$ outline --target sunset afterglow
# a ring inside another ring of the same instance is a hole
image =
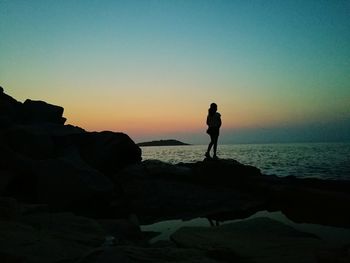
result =
[[[205,120],[210,102],[217,102],[223,121],[222,142],[249,142],[251,137],[244,139],[243,133],[258,134],[264,129],[280,129],[297,127],[300,134],[305,134],[312,124],[315,128],[315,140],[337,140],[349,139],[350,115],[350,5],[348,1],[157,1],[39,1],[0,0],[0,84],[8,94],[21,101],[27,98],[42,100],[64,107],[67,123],[80,126],[87,130],[109,130],[126,132],[136,141],[165,138],[175,138],[193,143],[206,142]],[[285,140],[306,140],[311,138],[300,135]],[[336,129],[340,134],[334,134],[331,129]],[[273,141],[274,135],[268,137]]]

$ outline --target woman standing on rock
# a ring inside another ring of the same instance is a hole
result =
[[[211,141],[210,142],[208,146],[207,152],[205,154],[206,158],[210,158],[210,151],[213,145],[214,156],[213,154],[213,159],[217,159],[217,145],[219,134],[219,130],[221,126],[222,122],[221,121],[221,117],[220,113],[217,112],[217,104],[215,103],[211,103],[210,107],[208,110],[208,114],[206,124],[207,122],[208,127],[207,132],[210,136]]]

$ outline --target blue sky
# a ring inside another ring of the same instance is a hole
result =
[[[223,117],[222,142],[275,141],[296,141],[311,140],[320,141],[349,140],[350,106],[350,1],[344,1],[124,1],[8,1],[0,0],[0,81],[6,92],[19,100],[28,98],[45,100],[63,106],[69,123],[81,126],[89,130],[107,130],[124,131],[137,141],[152,139],[174,137],[192,142],[203,143],[207,141],[204,121],[208,106],[212,101],[216,102]],[[267,131],[261,139],[262,130]]]

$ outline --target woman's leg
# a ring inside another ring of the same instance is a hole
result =
[[[206,154],[207,158],[208,156],[207,155],[209,155],[211,149],[214,144],[214,136],[212,135],[210,135],[210,138],[211,140],[208,146]]]
[[[212,137],[214,137],[212,140],[213,144],[214,148],[213,146],[214,150],[214,157],[216,157],[217,149],[218,137],[219,135],[218,134]]]

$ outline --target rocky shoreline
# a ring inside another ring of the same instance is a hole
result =
[[[242,164],[232,159],[216,160],[206,159],[196,163],[181,163],[174,165],[157,161],[142,161],[141,150],[127,134],[109,131],[99,132],[88,132],[78,127],[64,125],[63,108],[40,101],[27,100],[23,103],[17,101],[0,90],[0,262],[208,262],[350,262],[350,245],[343,247],[335,247],[307,233],[303,233],[270,219],[255,219],[244,223],[208,228],[184,228],[173,234],[169,243],[149,244],[150,233],[140,231],[140,224],[147,224],[169,219],[184,219],[205,217],[211,220],[222,221],[247,217],[261,210],[282,211],[287,217],[296,222],[311,223],[350,228],[350,181],[338,181],[270,176],[262,174],[258,168]]]

